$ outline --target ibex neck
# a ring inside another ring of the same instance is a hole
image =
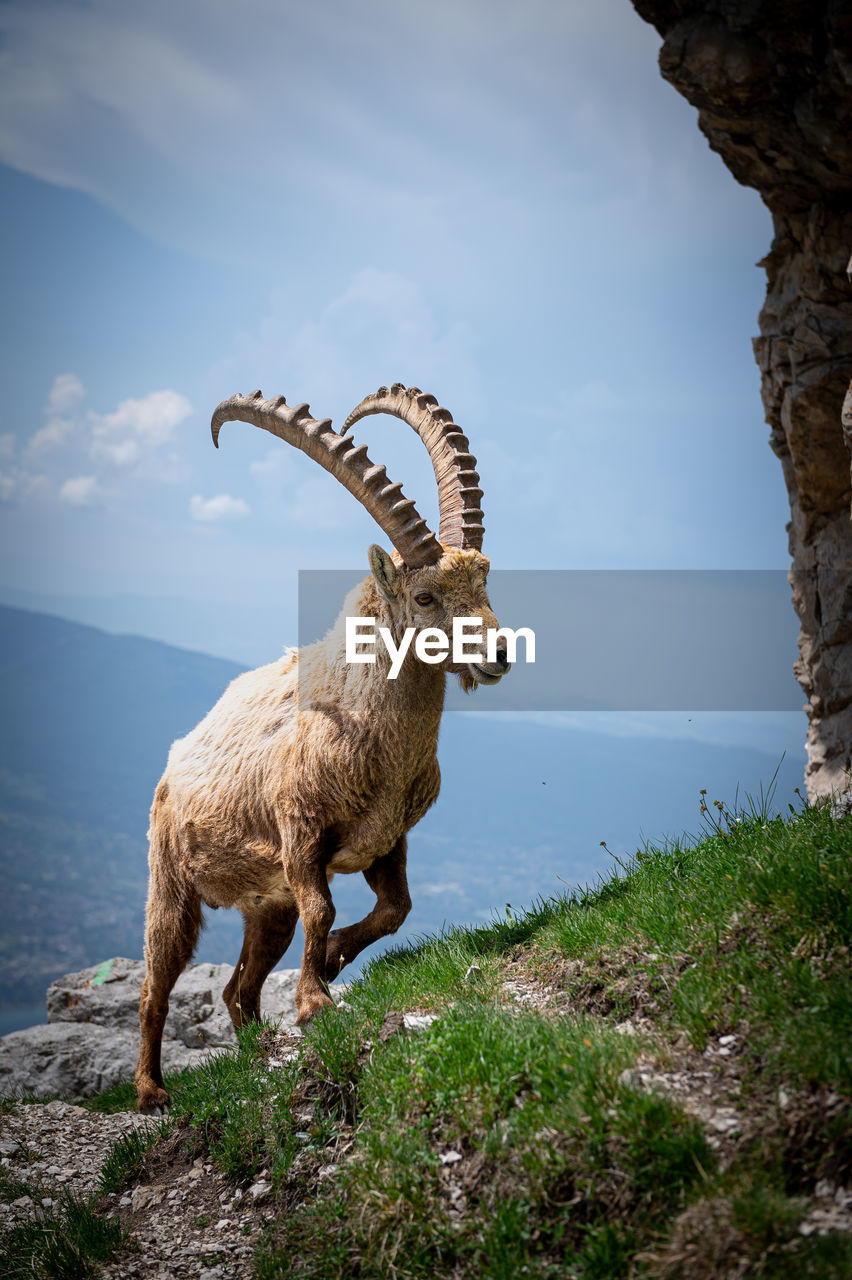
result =
[[[385,735],[436,739],[443,707],[446,677],[442,669],[419,660],[412,650],[407,653],[395,678],[390,679],[391,657],[379,634],[379,627],[388,628],[397,646],[402,638],[394,624],[388,604],[378,592],[370,576],[348,595],[335,625],[322,641],[306,650],[301,660],[300,697],[314,702],[327,701],[366,724],[375,721]],[[346,634],[345,621],[347,617],[375,618],[375,644],[370,651],[375,655],[375,663],[346,662]]]

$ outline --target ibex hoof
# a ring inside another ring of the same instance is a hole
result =
[[[161,1117],[167,1115],[169,1110],[170,1098],[167,1092],[161,1088],[157,1088],[140,1092],[136,1110],[141,1114]]]
[[[318,995],[307,997],[299,1004],[296,1026],[301,1027],[309,1024],[322,1009],[335,1006],[332,999],[324,993],[319,993]]]

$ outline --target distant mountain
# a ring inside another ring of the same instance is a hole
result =
[[[241,669],[234,663],[137,637],[118,636],[47,615],[0,606],[0,868],[3,908],[0,918],[0,1009],[34,1005],[51,979],[112,955],[141,956],[147,874],[145,835],[151,798],[172,741],[192,728]],[[777,797],[783,806],[802,779],[804,761],[799,743],[779,737],[778,754],[660,738],[621,738],[549,721],[479,714],[444,716],[439,750],[443,779],[442,796],[409,838],[409,870],[414,908],[400,938],[483,917],[610,871],[614,865],[600,844],[603,839],[619,858],[649,839],[698,829],[698,789],[727,801],[768,782],[786,746],[788,754],[779,774]],[[241,921],[235,912],[210,912],[197,957],[219,962],[237,958]],[[333,889],[341,923],[369,909],[373,899],[361,876],[338,876]],[[299,964],[298,936],[284,963]]]
[[[147,872],[146,832],[151,798],[172,741],[195,725],[241,668],[235,664],[137,637],[114,636],[61,618],[0,606],[0,867],[3,883],[3,909],[0,921],[0,1008],[38,1002],[49,979],[108,954],[141,955]]]

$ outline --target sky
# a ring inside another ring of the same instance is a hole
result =
[[[696,113],[658,74],[659,38],[625,0],[542,0],[364,1],[297,4],[287,0],[153,0],[132,7],[101,0],[8,0],[0,6],[0,179],[4,212],[3,410],[0,425],[0,600],[257,664],[296,639],[297,570],[366,567],[366,546],[382,537],[355,500],[304,456],[244,424],[226,424],[217,452],[208,436],[211,410],[234,391],[282,394],[339,424],[361,397],[395,380],[433,392],[469,434],[485,488],[486,552],[500,569],[787,569],[787,502],[780,466],[769,450],[752,350],[772,223],[756,192],[738,186],[697,129]],[[434,482],[425,450],[400,421],[370,418],[354,432],[434,520]],[[805,720],[797,712],[777,741],[802,740]]]

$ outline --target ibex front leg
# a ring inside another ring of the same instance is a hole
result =
[[[357,923],[334,932],[328,937],[325,972],[326,982],[334,981],[343,967],[349,963],[368,946],[382,938],[397,931],[407,916],[412,906],[408,889],[406,871],[406,837],[402,836],[390,854],[377,860],[363,873],[377,900],[370,914]]]
[[[325,988],[325,967],[328,936],[335,917],[335,911],[328,884],[326,869],[329,858],[328,841],[323,832],[312,838],[303,837],[297,842],[292,842],[284,857],[285,871],[295,899],[305,934],[305,945],[300,976],[296,993],[297,1018],[296,1025],[300,1026],[310,1022],[317,1012],[333,1003]]]

